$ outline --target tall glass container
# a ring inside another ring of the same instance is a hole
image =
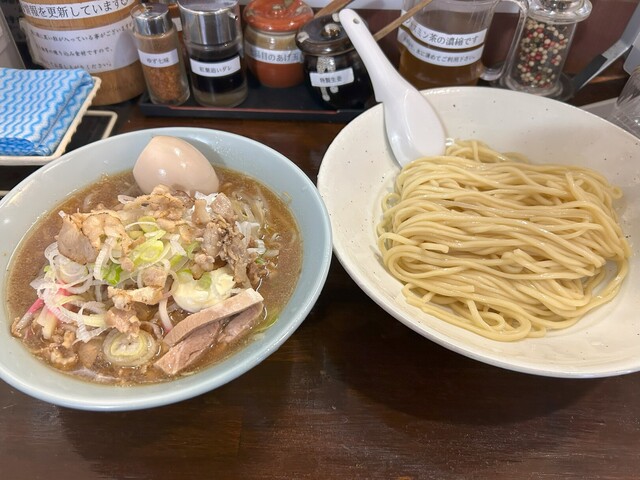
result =
[[[238,0],[178,0],[182,22],[184,43],[188,53],[191,72],[193,95],[198,103],[205,106],[218,106],[231,107],[239,105],[246,99],[248,92],[245,63],[242,55],[243,43]]]
[[[527,15],[527,0],[434,0],[407,20],[398,30],[398,39],[400,46],[399,73],[418,89],[423,89],[455,85],[476,85],[479,79],[490,81],[496,80],[504,74],[505,61],[499,66],[490,66],[483,63],[483,56],[487,35],[491,26],[496,8],[502,3],[507,2],[514,3],[518,9],[518,22],[509,44],[509,52],[514,50]],[[420,0],[404,0],[403,11],[408,11],[417,6]]]
[[[501,81],[500,85],[510,89],[563,100],[571,95],[571,87],[567,77],[562,73],[578,23],[584,20],[590,15],[592,6],[589,0],[530,0],[529,11],[520,40],[508,64],[508,72]]]

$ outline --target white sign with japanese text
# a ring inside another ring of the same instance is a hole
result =
[[[55,4],[35,4],[20,0],[20,4],[21,8],[25,15],[36,19],[49,20],[75,20],[96,17],[113,13],[127,8],[132,4],[134,0],[109,0],[91,1],[79,3]]]
[[[82,68],[91,73],[100,73],[126,67],[138,60],[138,53],[131,34],[134,22],[130,16],[120,21],[106,26],[88,29],[74,30],[52,30],[36,27],[23,20],[21,24],[26,31],[30,50],[35,62],[47,68]]]

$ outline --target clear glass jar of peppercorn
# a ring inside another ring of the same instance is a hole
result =
[[[562,73],[578,22],[585,20],[590,15],[592,6],[589,0],[530,0],[529,10],[520,40],[508,61],[507,73],[500,81],[501,85],[510,89],[558,99],[566,99],[572,95],[569,79]]]

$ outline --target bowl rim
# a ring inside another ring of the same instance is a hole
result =
[[[380,271],[368,262],[364,268],[362,255],[353,253],[356,249],[350,244],[356,244],[358,253],[370,249],[369,241],[365,237],[373,233],[373,226],[362,223],[349,223],[331,197],[336,189],[334,180],[358,163],[381,155],[386,156],[383,167],[388,167],[383,174],[389,176],[379,181],[370,175],[362,180],[367,189],[380,189],[375,195],[363,189],[364,193],[372,203],[365,215],[374,215],[374,203],[380,199],[378,194],[389,185],[395,164],[387,141],[372,140],[384,136],[382,105],[378,104],[357,117],[338,134],[327,150],[319,170],[317,186],[330,213],[334,240],[334,252],[338,261],[363,291],[395,320],[402,323],[427,339],[457,353],[487,364],[522,373],[561,378],[592,378],[626,374],[640,370],[640,354],[624,361],[612,361],[589,367],[585,364],[575,369],[569,365],[539,365],[517,358],[504,358],[494,355],[474,344],[470,346],[451,336],[447,331],[422,323],[426,314],[416,311],[410,314],[405,310],[400,311],[390,300],[397,292],[387,281],[381,287]],[[604,130],[602,135],[613,134],[624,144],[625,155],[632,150],[637,154],[640,149],[640,143],[637,138],[599,116],[575,106],[549,98],[509,90],[477,86],[457,86],[428,89],[421,92],[434,104],[437,112],[442,106],[446,112],[458,112],[454,127],[455,132],[447,137],[456,137],[458,131],[477,131],[477,118],[461,120],[461,111],[467,112],[467,101],[490,108],[498,101],[508,105],[512,111],[520,100],[537,103],[536,113],[549,113],[550,119],[554,121],[567,115],[573,119],[578,116],[591,125],[592,129]],[[367,159],[357,157],[358,152],[348,149],[349,138],[355,128],[375,127],[375,132],[360,131],[357,136],[360,150],[366,145]],[[541,119],[527,112],[521,129],[527,134],[530,126]],[[341,153],[348,156],[341,169],[335,167],[339,162],[334,159]],[[367,170],[380,175],[380,169],[376,167],[376,160],[370,160]],[[358,183],[350,185],[354,198],[362,193]],[[351,208],[360,211],[369,207],[356,203]],[[631,290],[632,278],[626,278],[626,290]],[[502,128],[494,128],[494,136],[502,135]],[[346,234],[342,233],[343,224],[352,229]],[[637,156],[627,155],[624,160],[634,160]],[[526,138],[525,142],[530,147],[533,140]],[[637,173],[633,178],[640,179],[640,166]],[[601,142],[601,138],[586,141]],[[381,291],[385,287],[389,289],[385,294]],[[635,251],[631,258],[639,254]]]
[[[310,239],[304,238],[301,273],[290,299],[283,311],[289,316],[286,322],[274,324],[257,338],[228,358],[188,376],[160,383],[128,386],[105,385],[79,379],[57,371],[32,355],[23,347],[22,342],[9,333],[0,335],[0,343],[5,338],[28,355],[24,357],[30,365],[40,371],[49,371],[60,381],[61,387],[45,388],[38,384],[37,377],[10,369],[0,360],[0,379],[24,393],[45,402],[74,409],[96,411],[124,411],[151,408],[179,402],[216,389],[242,375],[263,361],[280,347],[304,321],[315,304],[326,282],[332,258],[332,236],[328,213],[316,187],[307,175],[292,161],[273,148],[245,136],[225,131],[198,127],[158,127],[119,134],[79,148],[48,163],[32,173],[15,186],[0,202],[0,219],[13,202],[19,203],[26,192],[30,193],[54,169],[67,170],[96,148],[101,149],[119,143],[133,142],[152,135],[170,135],[193,140],[207,139],[216,153],[221,145],[227,146],[237,142],[236,148],[258,149],[269,158],[268,168],[273,170],[274,161],[285,167],[300,193],[306,199],[304,205],[295,205],[300,209],[312,209],[319,233]],[[261,178],[228,164],[228,167],[257,178],[281,198],[281,193]],[[302,233],[303,221],[292,205],[290,209]],[[305,275],[304,267],[312,255],[314,272]],[[7,270],[18,243],[10,246]],[[70,180],[72,184],[88,185],[92,180]],[[9,319],[5,306],[0,312],[0,320]],[[6,286],[2,279],[0,295],[6,296]],[[74,397],[74,388],[81,388],[84,394]],[[318,247],[312,253],[308,249],[309,243]],[[117,170],[122,171],[133,166],[133,159],[127,167]],[[294,299],[301,301],[295,305],[291,304]],[[37,222],[37,216],[27,231]],[[306,287],[301,291],[303,279]],[[59,203],[64,197],[54,200]]]

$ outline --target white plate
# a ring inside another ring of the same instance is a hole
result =
[[[376,245],[375,226],[381,215],[380,203],[384,193],[392,189],[392,182],[399,169],[393,160],[384,134],[382,106],[378,105],[362,114],[346,126],[331,144],[323,159],[318,178],[318,187],[329,212],[333,232],[334,252],[349,274],[370,297],[395,318],[422,335],[452,350],[474,359],[511,370],[556,377],[598,377],[622,374],[640,370],[640,290],[638,286],[640,267],[640,140],[597,116],[555,100],[504,90],[479,87],[451,87],[424,92],[443,120],[448,135],[453,138],[480,139],[498,150],[523,152],[534,162],[581,164],[598,170],[623,189],[625,197],[620,209],[622,227],[630,239],[633,253],[630,262],[630,272],[616,300],[583,317],[577,325],[565,330],[551,333],[540,339],[526,339],[511,344],[489,340],[441,321],[407,304],[401,295],[401,284],[384,269]]]

